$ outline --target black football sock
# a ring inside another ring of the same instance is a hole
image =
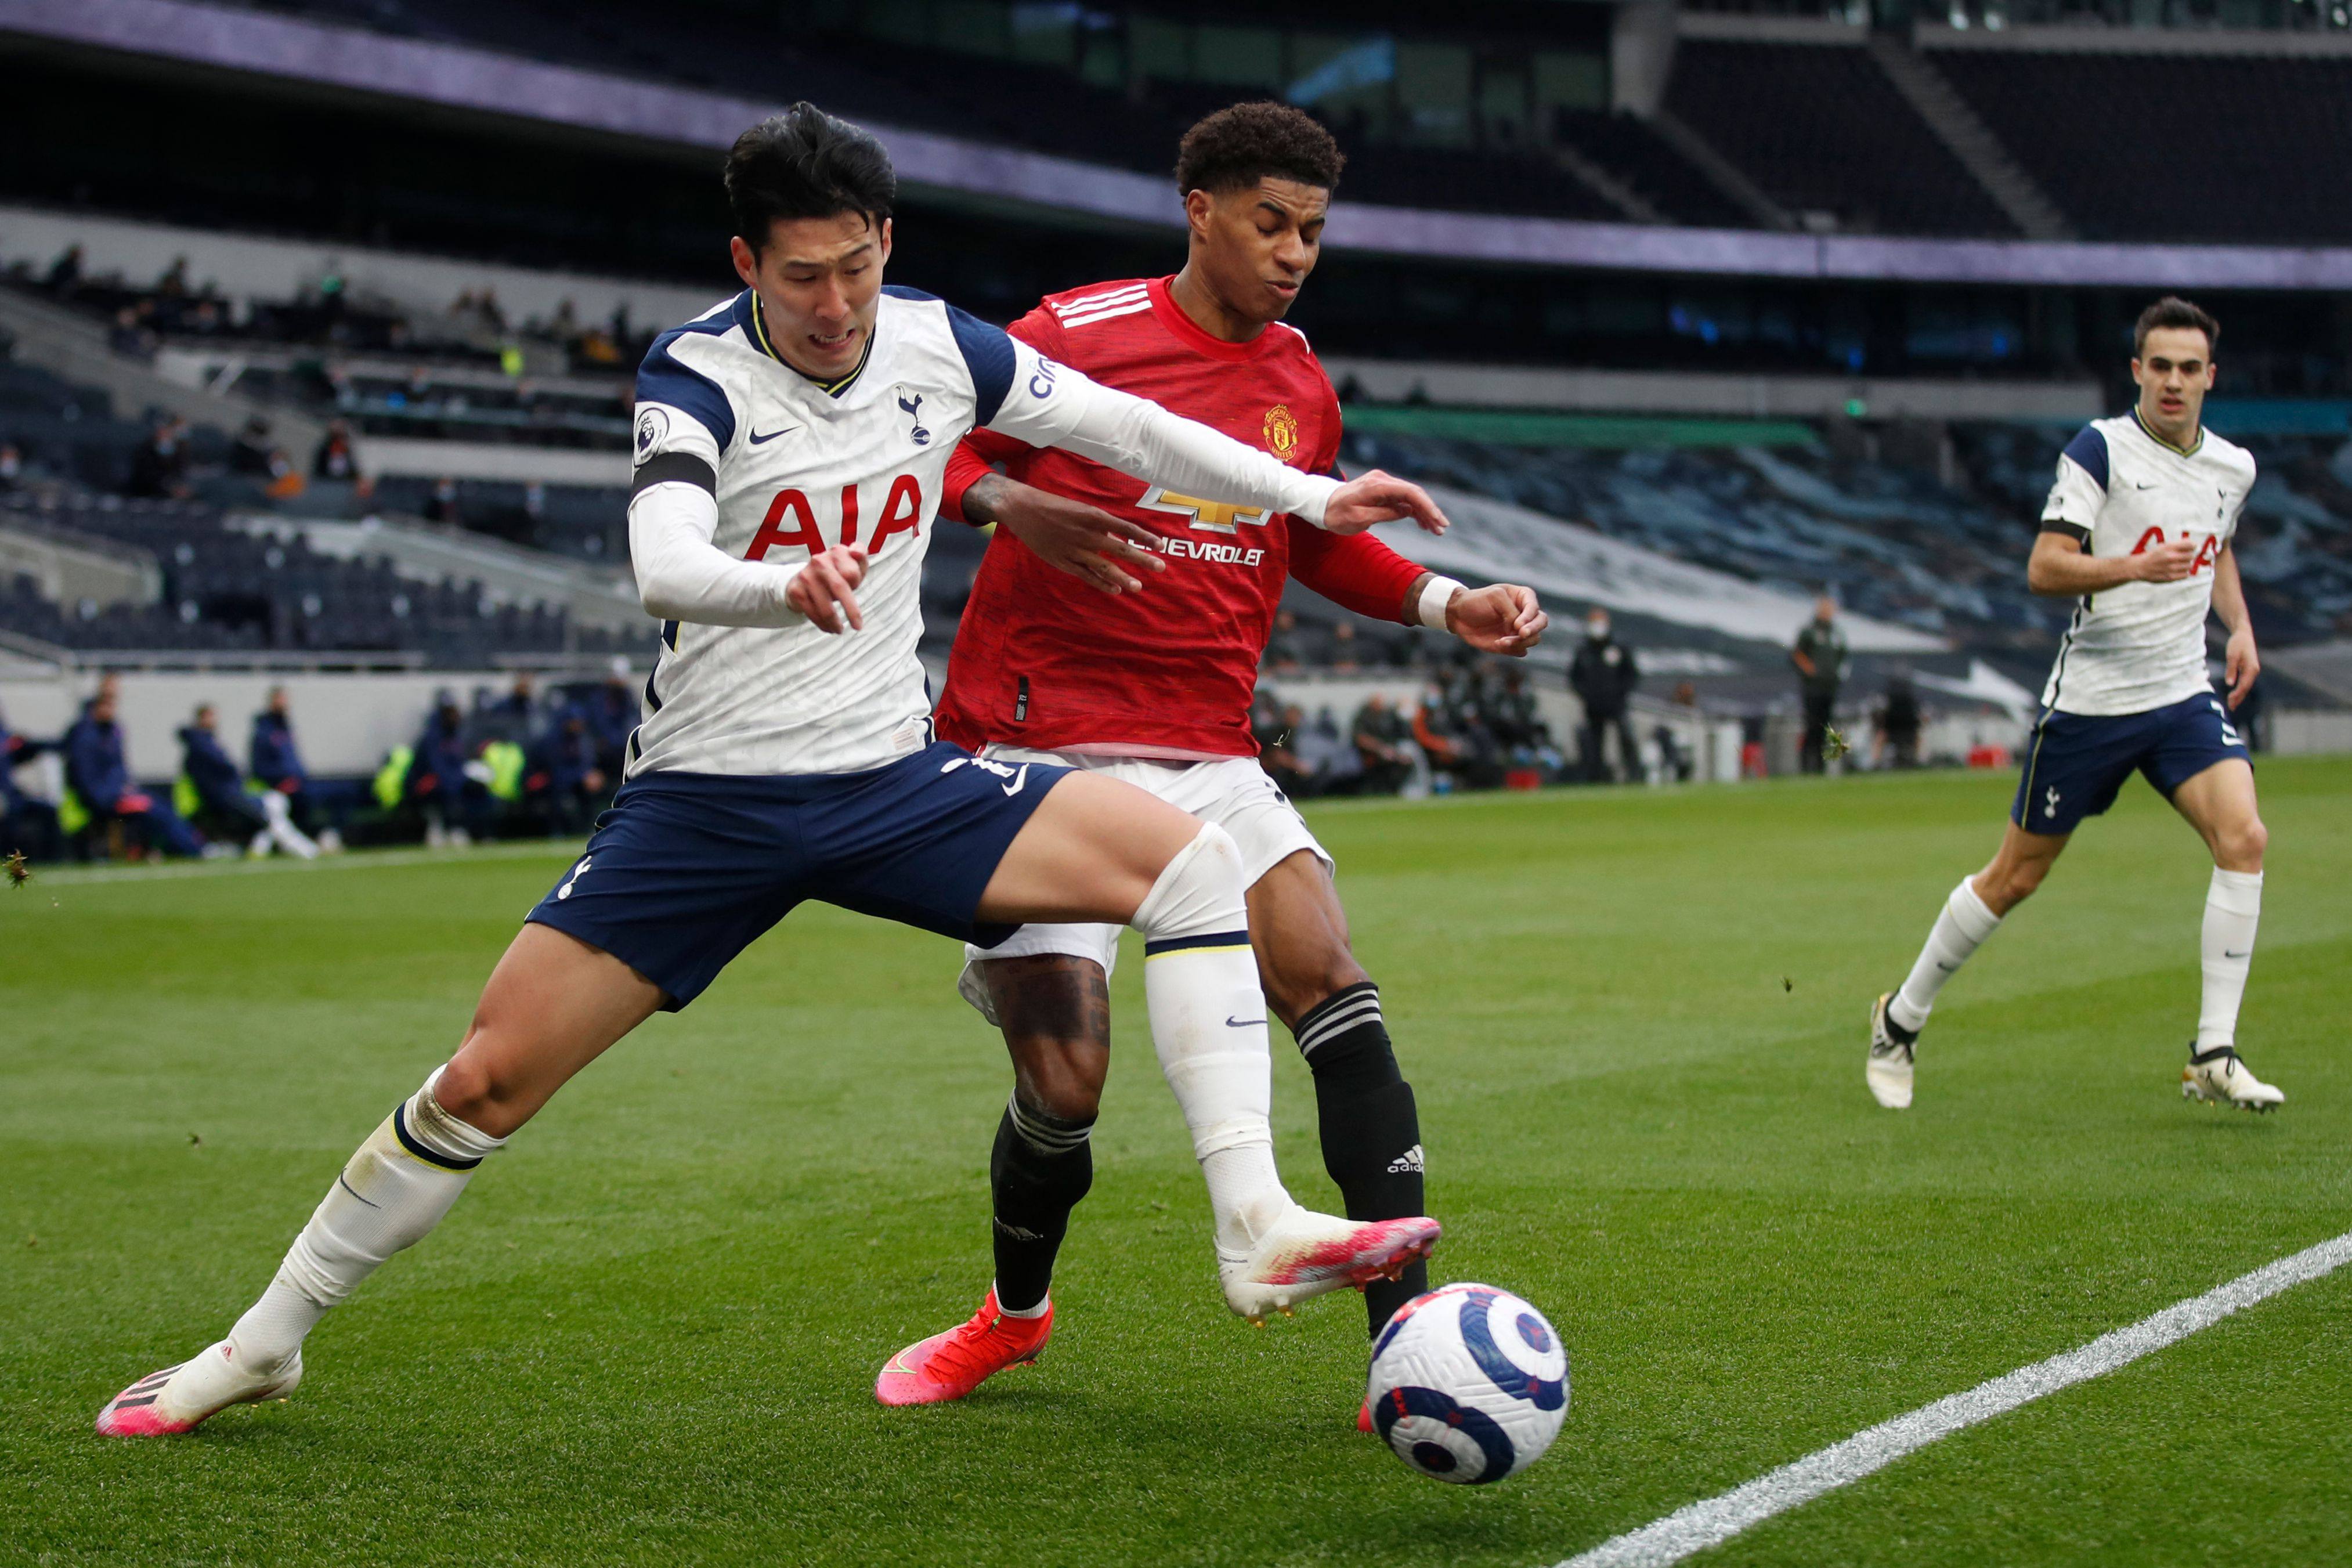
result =
[[[1045,1300],[1057,1251],[1066,1235],[1069,1215],[1090,1188],[1092,1177],[1090,1136],[1094,1120],[1070,1121],[1020,1101],[1017,1094],[1009,1100],[995,1138],[991,1164],[996,1290],[1000,1308],[1012,1312],[1026,1312]]]
[[[1294,1032],[1313,1075],[1318,1101],[1319,1135],[1327,1171],[1340,1191],[1348,1218],[1360,1220],[1409,1217],[1424,1214],[1423,1157],[1413,1092],[1402,1077],[1381,1011],[1377,986],[1368,980],[1340,990],[1299,1017]],[[1370,1332],[1377,1334],[1399,1306],[1428,1289],[1426,1264],[1416,1262],[1398,1280],[1376,1279],[1365,1290]]]

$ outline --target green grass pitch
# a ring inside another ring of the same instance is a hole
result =
[[[968,1314],[989,1278],[984,1165],[1009,1076],[994,1037],[952,995],[950,943],[813,905],[761,942],[687,1014],[659,1018],[590,1070],[488,1166],[441,1231],[382,1271],[313,1335],[299,1394],[166,1442],[105,1442],[89,1426],[109,1394],[215,1338],[259,1288],[351,1147],[449,1050],[515,921],[562,869],[559,853],[132,879],[37,879],[0,908],[0,1563],[1549,1563],[1905,1410],[2056,1352],[2352,1226],[2352,763],[2306,759],[2263,765],[2273,864],[2242,1041],[2288,1103],[2267,1120],[2182,1102],[2176,1080],[2193,1018],[2206,860],[2191,832],[2137,783],[1952,987],[1923,1044],[1916,1110],[1880,1111],[1861,1082],[1867,1006],[1903,974],[1943,896],[1996,842],[2010,780],[1947,775],[1335,806],[1315,812],[1423,1109],[1443,1278],[1492,1280],[1545,1307],[1571,1348],[1574,1400],[1551,1456],[1501,1487],[1454,1489],[1419,1479],[1352,1428],[1365,1349],[1358,1301],[1332,1298],[1261,1332],[1228,1317],[1213,1285],[1204,1197],[1143,1030],[1137,963],[1123,965],[1096,1186],[1066,1248],[1053,1349],[958,1407],[889,1412],[870,1402],[871,1377],[892,1350]],[[2352,1556],[2352,1272],[2305,1286],[2133,1366],[1968,1432],[1733,1542],[1714,1563],[2312,1563]],[[1293,1190],[1327,1205],[1306,1070],[1277,1034],[1276,1126]]]

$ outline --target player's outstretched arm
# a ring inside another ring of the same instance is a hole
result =
[[[1006,338],[1015,353],[1009,391],[987,427],[1034,444],[1056,446],[1166,488],[1293,515],[1331,531],[1354,532],[1383,521],[1410,516],[1433,533],[1444,531],[1444,516],[1421,488],[1376,471],[1343,484],[1328,476],[1306,473],[1216,431],[1139,397],[1102,385],[1074,370],[1034,357],[1034,352]]]
[[[1143,587],[1140,574],[1161,572],[1166,564],[1152,550],[1156,538],[1148,529],[1085,503],[1030,486],[1001,474],[991,473],[972,482],[962,493],[963,516],[973,523],[993,523],[1009,531],[1045,563],[1112,595]]]
[[[1428,533],[1443,534],[1449,521],[1428,493],[1417,485],[1373,468],[1340,485],[1328,502],[1320,526],[1332,532],[1347,534],[1358,533],[1380,522],[1411,518]]]

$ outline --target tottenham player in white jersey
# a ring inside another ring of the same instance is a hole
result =
[[[2218,323],[2195,304],[2168,296],[2138,318],[2132,373],[2140,393],[2132,412],[2090,424],[2063,449],[2028,568],[2033,592],[2077,602],[2047,683],[2003,842],[1989,865],[1954,888],[1907,979],[1874,1005],[1865,1080],[1881,1106],[1904,1109],[1912,1102],[1916,1044],[1941,986],[2042,882],[2083,817],[2104,813],[2136,770],[2203,837],[2214,863],[2201,928],[2203,999],[2181,1085],[2187,1097],[2266,1111],[2283,1101],[2282,1091],[2257,1079],[2235,1051],[2237,1022],[2255,940],[2266,843],[2248,749],[2229,716],[2250,690],[2261,668],[2231,541],[2256,470],[2251,455],[2201,427],[2201,406],[2214,378]],[[2226,627],[2227,710],[2207,677],[2205,625],[2210,613]]]
[[[1410,1265],[1436,1239],[1436,1222],[1421,1217],[1358,1223],[1309,1213],[1288,1197],[1272,1160],[1266,1013],[1247,935],[1241,860],[1232,837],[1133,786],[1055,766],[992,764],[932,739],[918,646],[919,571],[948,452],[975,426],[1076,451],[1176,489],[1224,496],[1347,532],[1407,514],[1435,530],[1444,520],[1423,491],[1381,474],[1344,483],[1307,474],[1142,400],[1101,387],[936,300],[882,288],[896,183],[886,153],[870,135],[802,103],[739,138],[726,170],[741,295],[656,341],[640,373],[630,542],[644,604],[666,624],[621,792],[580,858],[530,916],[491,976],[460,1049],[360,1146],[299,1237],[266,1292],[220,1342],[124,1390],[99,1417],[100,1432],[134,1436],[184,1431],[229,1405],[280,1396],[299,1382],[303,1336],[371,1271],[438,1223],[471,1177],[570,1078],[656,1010],[684,1007],[735,954],[808,898],[985,944],[1031,921],[1118,921],[1145,933],[1147,1012],[1209,1187],[1221,1283],[1234,1311],[1251,1316]]]

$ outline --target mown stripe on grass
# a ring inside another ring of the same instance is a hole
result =
[[[460,864],[520,859],[577,858],[584,839],[530,839],[462,848],[358,851],[306,860],[275,856],[264,859],[229,858],[173,862],[160,865],[122,865],[50,870],[36,866],[32,885],[70,886],[116,882],[139,882],[266,874],[324,872],[336,869],[384,868],[429,864]]]
[[[2255,1270],[2085,1344],[1880,1424],[1712,1499],[1696,1503],[1566,1561],[1557,1568],[1662,1568],[1725,1542],[1759,1522],[1854,1482],[1931,1443],[2081,1382],[2116,1370],[2294,1286],[2326,1275],[2352,1259],[2352,1231]]]

